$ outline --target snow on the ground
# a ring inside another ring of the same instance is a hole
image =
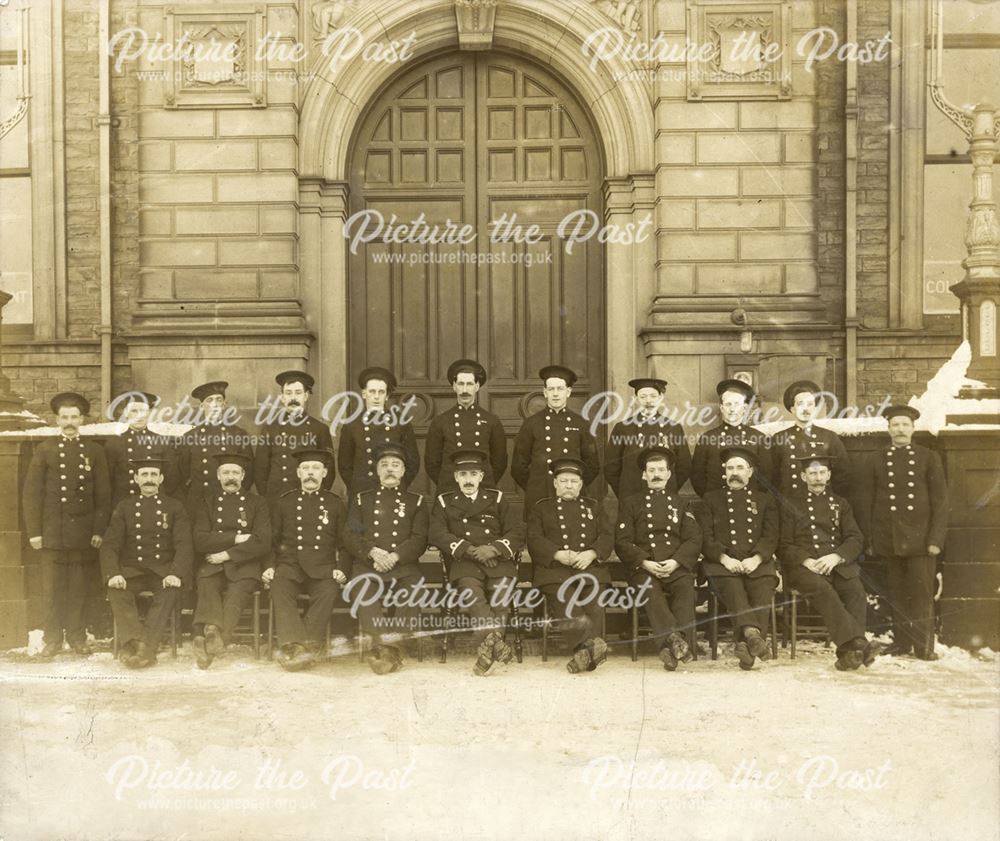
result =
[[[127,428],[127,424],[120,422],[108,422],[82,424],[79,431],[82,436],[112,436],[122,434]],[[183,424],[168,422],[149,422],[148,427],[149,431],[156,434],[172,436],[181,436],[193,427],[189,424]],[[60,434],[60,428],[56,426],[42,426],[30,429],[0,432],[0,436],[16,436],[39,437],[55,436]]]
[[[378,678],[350,654],[294,675],[244,653],[225,654],[207,671],[197,671],[186,645],[176,661],[165,651],[153,669],[129,673],[104,652],[82,661],[65,654],[47,665],[13,653],[0,661],[0,735],[3,801],[0,834],[8,838],[285,839],[413,839],[459,837],[483,839],[726,839],[996,839],[998,831],[998,680],[994,653],[941,648],[941,662],[881,658],[872,668],[844,674],[833,669],[833,653],[817,644],[803,643],[794,662],[783,649],[778,659],[742,673],[725,644],[718,661],[702,659],[667,674],[652,655],[631,663],[622,644],[596,673],[572,677],[564,669],[565,655],[531,656],[483,679],[472,676],[470,657],[452,657],[447,664],[409,661],[398,674]]]

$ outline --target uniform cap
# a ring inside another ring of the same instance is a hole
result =
[[[305,462],[314,461],[318,461],[329,467],[332,462],[332,454],[329,450],[316,448],[305,448],[296,450],[291,454],[299,465]]]
[[[644,448],[638,455],[637,459],[640,470],[645,470],[648,461],[662,458],[666,460],[669,468],[673,468],[674,462],[674,458],[673,454],[669,449],[658,446]]]
[[[539,376],[544,383],[547,379],[555,377],[563,379],[566,383],[567,387],[571,387],[577,380],[577,374],[569,368],[561,365],[548,365],[539,370]]]
[[[314,378],[306,372],[298,370],[287,370],[276,375],[275,382],[282,387],[291,382],[300,382],[306,390],[311,392],[314,386],[315,382]]]
[[[803,393],[819,394],[822,390],[820,386],[814,382],[807,380],[801,380],[793,383],[786,388],[783,398],[783,403],[786,409],[791,411],[797,395]]]
[[[741,380],[731,378],[720,381],[717,385],[716,389],[717,395],[721,397],[726,391],[735,391],[743,394],[746,398],[748,402],[756,396],[752,386]]]
[[[887,421],[893,417],[900,416],[906,416],[915,422],[920,416],[919,411],[912,407],[904,405],[894,405],[885,408],[881,413],[882,417],[886,418]]]
[[[573,473],[583,478],[585,466],[583,461],[579,459],[570,457],[562,457],[553,460],[549,465],[549,470],[554,477],[567,472]]]
[[[751,467],[756,467],[757,463],[757,458],[755,453],[751,450],[745,447],[737,446],[727,446],[720,451],[720,460],[723,465],[730,459],[734,457],[740,457],[747,461]]]
[[[236,464],[242,467],[245,471],[250,467],[251,461],[251,457],[243,453],[233,452],[214,453],[212,457],[217,467],[220,467],[225,464]]]
[[[481,386],[486,383],[487,377],[487,373],[485,369],[479,362],[469,359],[460,359],[452,363],[447,370],[447,378],[450,383],[454,383],[459,373],[473,373],[476,382]]]
[[[629,381],[628,384],[636,392],[643,388],[655,388],[659,393],[663,394],[668,383],[666,380],[655,378],[638,378]]]
[[[225,397],[229,383],[225,381],[210,381],[202,384],[193,389],[191,393],[192,397],[200,401],[204,401],[207,397],[218,394]]]
[[[468,449],[454,452],[451,456],[451,461],[455,470],[462,469],[475,469],[484,470],[487,462],[487,454],[480,450]]]
[[[385,382],[389,393],[394,392],[397,386],[397,382],[396,378],[391,371],[382,367],[375,366],[364,369],[358,376],[358,383],[361,389],[366,388],[368,382],[373,379],[381,380]]]
[[[51,399],[49,404],[53,414],[58,414],[60,408],[64,406],[77,407],[84,416],[90,413],[90,403],[80,394],[73,392],[64,392],[56,395]]]

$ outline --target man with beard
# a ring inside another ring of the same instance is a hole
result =
[[[871,458],[861,476],[858,511],[858,518],[869,548],[869,552],[885,569],[892,612],[893,643],[884,653],[895,656],[912,653],[921,660],[937,660],[934,650],[934,594],[937,564],[947,534],[948,514],[947,486],[941,461],[937,453],[911,442],[919,411],[908,406],[895,405],[884,410],[891,441],[889,448]]]
[[[691,455],[683,428],[660,411],[667,383],[664,379],[641,378],[629,381],[628,385],[634,389],[638,411],[614,426],[605,455],[605,477],[619,501],[643,490],[645,486],[637,461],[638,453],[647,447],[656,446],[665,447],[671,451],[676,470],[671,473],[668,490],[675,492],[684,486],[691,474]]]
[[[767,492],[749,487],[754,471],[754,453],[746,448],[729,446],[720,453],[727,487],[706,492],[700,514],[703,537],[703,568],[736,628],[735,652],[741,669],[750,670],[756,658],[768,660],[769,652],[765,637],[771,602],[777,582],[774,554],[778,546],[780,519],[775,499]]]
[[[89,583],[94,574],[95,549],[100,547],[110,512],[110,485],[104,450],[97,442],[82,439],[79,429],[90,409],[89,403],[82,395],[67,392],[56,395],[49,403],[60,431],[59,436],[42,440],[35,447],[24,484],[24,519],[30,545],[45,565],[46,577],[51,584],[41,657],[48,659],[63,651],[64,636],[76,654],[87,657],[92,652],[86,640],[84,609]]]
[[[401,449],[404,455],[405,473],[402,479],[403,489],[408,488],[420,470],[420,457],[413,428],[409,422],[404,422],[405,410],[397,411],[399,407],[387,408],[388,398],[393,394],[397,386],[396,378],[389,370],[379,367],[369,367],[362,371],[358,378],[364,409],[361,415],[343,426],[340,435],[338,454],[342,477],[347,487],[349,500],[354,500],[359,492],[380,487],[374,458],[383,446],[393,445]]]
[[[461,450],[452,454],[451,463],[456,490],[439,493],[431,515],[431,542],[438,546],[447,559],[449,580],[463,596],[467,614],[475,622],[477,659],[473,669],[475,675],[484,676],[495,662],[509,663],[514,653],[504,637],[510,611],[509,598],[516,583],[517,568],[516,558],[523,545],[524,523],[514,513],[500,490],[482,487],[489,459],[484,451]]]
[[[707,491],[723,487],[723,474],[720,453],[723,448],[734,446],[745,447],[753,452],[756,465],[753,484],[768,491],[772,488],[773,470],[770,450],[771,442],[767,436],[753,429],[747,422],[750,407],[756,396],[751,386],[739,379],[727,379],[718,383],[716,390],[720,398],[720,423],[698,437],[692,463],[691,482],[696,493],[703,498]]]
[[[105,450],[111,484],[113,507],[130,495],[138,494],[138,487],[134,481],[130,464],[132,460],[154,459],[162,462],[162,486],[157,493],[167,496],[175,496],[177,492],[178,478],[177,458],[178,454],[178,440],[174,437],[152,432],[148,427],[152,410],[161,401],[157,395],[139,391],[131,391],[118,395],[111,405],[123,407],[119,420],[128,425],[124,432],[105,441]]]
[[[598,600],[599,594],[612,582],[607,563],[613,549],[614,534],[604,509],[596,499],[582,496],[584,464],[578,459],[562,458],[554,461],[551,467],[555,494],[536,503],[529,515],[527,533],[528,548],[532,559],[534,584],[545,596],[559,621],[573,655],[567,664],[567,671],[576,674],[593,671],[606,659],[607,645],[602,636],[604,609]],[[571,577],[580,583],[564,585]]]
[[[321,421],[307,414],[306,410],[314,384],[314,378],[304,371],[290,370],[279,373],[274,379],[281,389],[279,400],[282,408],[273,419],[261,426],[261,442],[254,455],[254,480],[258,491],[272,506],[283,494],[299,489],[295,451],[302,449],[316,449],[328,451],[328,457],[324,461],[323,490],[329,490],[336,477],[332,439],[328,427]]]
[[[851,489],[849,456],[840,438],[830,430],[816,426],[814,422],[817,411],[817,400],[822,391],[819,385],[811,381],[803,380],[792,383],[784,392],[783,405],[794,415],[794,425],[775,434],[771,439],[772,456],[774,460],[777,485],[783,499],[790,499],[799,495],[804,489],[796,460],[800,457],[810,455],[830,455],[838,468],[832,483],[833,491],[842,496],[847,496]]]
[[[223,453],[212,455],[219,489],[214,495],[202,497],[196,507],[193,537],[195,551],[203,556],[203,563],[197,573],[197,604],[193,619],[193,647],[199,668],[208,668],[214,658],[230,643],[241,612],[260,583],[261,564],[269,559],[272,541],[270,518],[265,500],[243,489],[251,459],[246,453]]]
[[[878,654],[877,647],[866,640],[867,597],[860,579],[860,570],[857,560],[863,547],[863,537],[847,500],[827,490],[831,475],[831,457],[804,455],[797,460],[805,491],[782,508],[779,554],[785,571],[787,585],[805,595],[816,611],[820,613],[836,647],[836,669],[843,671],[856,669],[861,665],[869,666]]]
[[[372,670],[381,675],[396,671],[403,665],[402,652],[396,643],[415,631],[420,615],[419,608],[406,604],[399,604],[392,624],[400,630],[385,634],[386,620],[381,600],[364,598],[369,588],[382,589],[389,594],[399,591],[413,593],[420,585],[419,559],[427,547],[429,513],[422,494],[405,491],[406,459],[409,452],[397,443],[381,445],[375,454],[375,467],[380,487],[359,492],[352,503],[344,538],[346,553],[351,561],[352,581],[344,597],[355,602],[362,631],[374,640],[372,652],[367,661]]]
[[[190,395],[199,402],[204,421],[185,433],[182,439],[178,459],[178,467],[181,486],[189,513],[194,517],[202,500],[217,494],[220,489],[215,456],[221,453],[240,453],[248,458],[240,462],[245,466],[245,475],[242,479],[242,486],[249,491],[253,487],[252,452],[249,435],[243,427],[231,422],[226,416],[228,407],[225,393],[230,383],[223,381],[212,381],[197,386]]]
[[[645,607],[654,637],[660,645],[659,657],[667,671],[675,671],[679,662],[689,662],[693,657],[684,635],[695,626],[695,609],[694,572],[701,549],[702,535],[694,514],[686,501],[668,491],[672,454],[666,448],[654,447],[641,451],[637,460],[648,490],[626,498],[620,505],[615,544],[616,552],[629,574],[629,584],[649,594]]]
[[[163,632],[173,612],[183,584],[189,577],[193,562],[193,550],[190,521],[183,505],[178,501],[159,492],[164,481],[162,460],[148,458],[132,462],[134,480],[139,489],[139,496],[123,499],[114,510],[100,550],[100,563],[108,588],[108,598],[116,621],[120,660],[129,668],[141,668],[154,664]],[[144,625],[140,622],[136,602],[136,594],[151,590],[153,597]]]
[[[447,375],[457,398],[456,406],[435,416],[429,427],[425,444],[425,469],[440,493],[456,489],[452,472],[447,468],[451,463],[451,456],[458,451],[468,449],[489,451],[489,458],[484,464],[483,487],[495,487],[506,470],[508,464],[506,434],[499,418],[483,409],[477,403],[478,392],[488,379],[484,367],[474,360],[462,359],[450,364]]]
[[[525,420],[515,440],[511,470],[512,477],[524,493],[524,515],[526,520],[535,503],[548,495],[551,487],[549,467],[554,460],[562,458],[579,458],[585,465],[583,476],[585,487],[600,475],[600,461],[595,438],[590,432],[585,419],[566,406],[577,378],[576,373],[564,366],[550,365],[539,370],[539,376],[544,384],[546,407]]]
[[[305,669],[313,665],[325,639],[325,631],[340,594],[340,587],[347,582],[348,557],[342,546],[347,511],[340,497],[324,487],[334,457],[327,449],[302,449],[293,452],[300,488],[283,493],[272,508],[272,528],[275,547],[275,565],[265,570],[261,578],[271,588],[271,602],[279,645],[275,658],[281,667],[289,671]],[[302,592],[310,595],[309,607],[303,620],[299,613],[297,599]]]

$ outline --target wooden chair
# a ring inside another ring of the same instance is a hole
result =
[[[793,660],[796,656],[797,637],[801,634],[804,638],[824,639],[824,647],[829,648],[831,643],[829,632],[822,622],[811,622],[800,629],[799,625],[798,604],[799,599],[806,601],[805,597],[797,590],[790,588],[789,597],[784,603],[784,622],[786,633],[790,632],[790,656]]]

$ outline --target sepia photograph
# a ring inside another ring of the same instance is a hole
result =
[[[994,0],[0,0],[0,841],[534,841],[1000,841],[1000,3]]]

